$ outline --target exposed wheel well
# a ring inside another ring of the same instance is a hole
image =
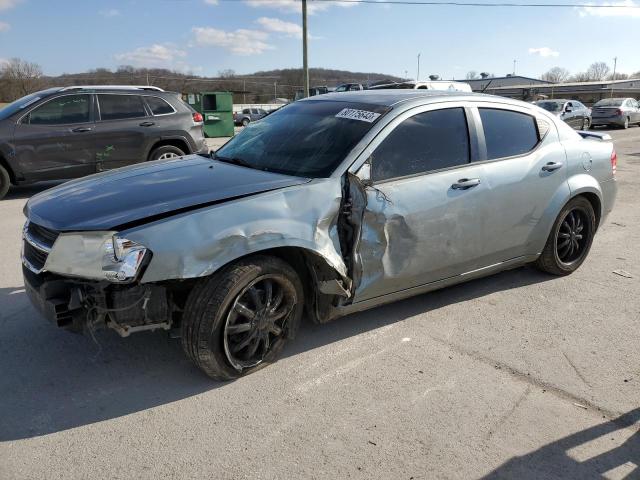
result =
[[[596,230],[599,226],[601,217],[601,202],[599,198],[596,194],[587,192],[577,196],[582,196],[586,198],[591,204],[594,210],[596,219]]]
[[[186,154],[191,153],[191,148],[185,140],[179,139],[168,139],[164,140],[161,140],[155,143],[152,147],[149,152],[149,158],[153,151],[160,147],[165,146],[173,146],[180,149]]]
[[[2,165],[7,171],[9,175],[11,183],[15,185],[16,181],[15,175],[12,169],[4,157],[0,156],[0,165]]]

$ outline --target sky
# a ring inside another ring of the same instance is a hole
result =
[[[436,73],[442,78],[463,78],[469,70],[490,72],[499,76],[512,73],[514,59],[516,74],[536,77],[557,64],[573,72],[584,71],[594,61],[604,61],[613,66],[613,58],[618,57],[618,71],[628,73],[640,71],[640,8],[597,9],[593,8],[494,8],[334,3],[309,0],[309,66],[365,72],[376,72],[411,78],[417,75],[417,55],[420,54],[420,78]],[[220,71],[231,69],[240,74],[280,68],[296,68],[302,65],[301,6],[296,0],[0,0],[0,60],[17,57],[40,64],[46,74],[76,73],[99,67],[114,69],[121,65],[168,68],[200,75],[216,76]],[[640,7],[640,0],[610,0],[614,4]]]

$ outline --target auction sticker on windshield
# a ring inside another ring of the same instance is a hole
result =
[[[347,108],[345,108],[335,115],[336,118],[342,118],[362,121],[370,123],[374,122],[381,114],[369,111]]]

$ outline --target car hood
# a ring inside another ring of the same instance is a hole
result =
[[[227,200],[308,182],[309,179],[284,175],[247,168],[217,161],[204,156],[192,155],[184,158],[140,164],[71,181],[38,194],[31,198],[25,206],[25,214],[31,221],[45,227],[59,231],[98,230],[110,230],[125,225],[154,220],[169,215],[207,206]]]

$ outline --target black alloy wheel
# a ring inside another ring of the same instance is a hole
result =
[[[569,265],[581,259],[585,253],[591,233],[590,231],[591,225],[586,212],[579,208],[576,208],[568,212],[560,224],[556,239],[556,253],[561,263]]]
[[[291,281],[283,275],[275,274],[267,274],[257,278],[240,292],[237,296],[227,315],[224,331],[224,349],[227,359],[232,366],[240,371],[260,364],[276,342],[283,334],[286,328],[286,323],[298,301],[295,288]]]

